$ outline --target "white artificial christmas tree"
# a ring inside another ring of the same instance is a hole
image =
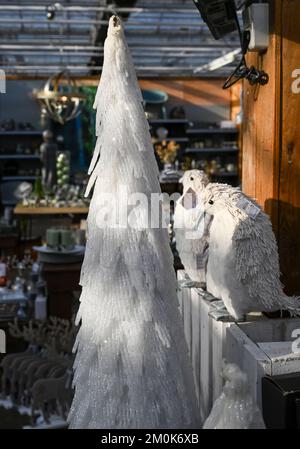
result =
[[[75,394],[69,416],[70,428],[187,428],[199,426],[198,413],[192,370],[179,312],[176,291],[176,282],[167,231],[161,227],[153,228],[145,225],[150,208],[151,193],[160,192],[159,175],[147,122],[142,105],[142,98],[120,20],[114,15],[110,20],[105,47],[104,65],[95,103],[97,109],[96,132],[98,137],[90,171],[91,175],[88,190],[95,184],[88,217],[88,240],[81,274],[82,296],[77,321],[81,323],[75,346],[77,350],[74,376]],[[149,201],[145,204],[141,199],[139,207],[129,209],[129,226],[113,226],[117,213],[123,216],[127,194],[141,194]],[[112,201],[105,201],[109,194]]]

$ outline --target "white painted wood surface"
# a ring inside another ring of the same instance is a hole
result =
[[[232,324],[227,331],[226,357],[228,361],[237,363],[242,369],[248,373],[250,387],[259,406],[261,406],[261,379],[266,375],[270,375],[274,376],[284,374],[300,372],[300,353],[292,353],[292,334],[295,329],[300,329],[300,319],[271,319],[265,318],[256,321]]]
[[[233,321],[218,321],[218,309],[220,302],[215,298],[198,289],[192,288],[178,288],[178,294],[180,309],[183,319],[185,335],[192,360],[196,390],[200,406],[202,421],[206,419],[210,412],[214,401],[222,392],[223,380],[221,376],[223,359],[236,364],[248,374],[250,388],[254,399],[261,407],[261,380],[263,376],[283,374],[294,372],[300,372],[300,353],[291,355],[292,332],[296,329],[300,329],[300,319],[269,319],[259,315],[247,316],[247,322],[237,323]],[[178,281],[186,279],[185,271],[178,271]]]
[[[267,356],[243,331],[238,324],[234,323],[227,329],[225,355],[227,362],[236,363],[241,369],[247,373],[249,382],[249,385],[253,398],[261,408],[261,378],[267,374],[271,375],[272,372],[271,367],[271,361]]]
[[[183,288],[178,290],[178,295],[181,313],[183,319],[185,335],[192,360],[196,390],[200,405],[201,417],[203,421],[206,419],[212,407],[214,401],[220,394],[222,390],[222,378],[221,376],[224,346],[224,340],[226,336],[226,329],[230,323],[218,321],[209,315],[212,309],[214,309],[213,304],[217,300],[210,298],[208,294],[206,298],[201,295],[200,290],[193,288]],[[178,271],[178,280],[186,279],[184,271]]]

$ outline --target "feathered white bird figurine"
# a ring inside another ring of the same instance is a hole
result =
[[[174,229],[176,241],[176,247],[185,270],[191,280],[183,283],[186,286],[204,286],[206,279],[206,267],[208,255],[208,230],[211,217],[203,212],[203,204],[199,200],[199,196],[209,182],[207,175],[203,172],[198,170],[191,170],[186,172],[180,180],[183,185],[183,194],[176,203],[174,218]]]
[[[206,213],[213,216],[209,232],[209,256],[207,266],[207,290],[214,296],[223,300],[228,311],[237,320],[242,319],[247,312],[254,311],[264,311],[287,310],[293,316],[300,315],[300,297],[289,297],[284,294],[280,278],[278,250],[270,219],[253,200],[249,198],[238,189],[225,184],[209,183],[202,192],[203,207]]]
[[[261,412],[251,396],[249,389],[249,384],[247,376],[236,364],[225,364],[223,370],[222,374],[225,380],[225,384],[221,395],[215,402],[211,412],[204,424],[203,429],[263,429],[265,426]]]

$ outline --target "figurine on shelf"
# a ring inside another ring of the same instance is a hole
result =
[[[160,143],[155,145],[155,150],[161,161],[164,165],[163,173],[162,171],[160,178],[161,182],[168,181],[178,181],[180,175],[174,170],[173,165],[176,159],[178,151],[180,147],[175,141],[166,142],[165,140]]]
[[[183,106],[176,106],[172,108],[170,112],[170,118],[173,119],[184,119],[186,118],[186,114],[185,110]]]
[[[32,193],[33,189],[33,187],[31,183],[25,181],[20,183],[14,193],[14,195],[17,199],[22,201],[22,205],[24,206],[28,206],[29,204],[29,199]]]
[[[53,140],[53,134],[51,130],[47,130],[43,132],[43,137],[44,143],[41,145],[40,150],[41,159],[43,163],[42,174],[42,182],[45,187],[52,187],[56,182],[56,159],[58,147],[56,143]]]
[[[174,142],[176,141],[171,141],[167,143],[166,141],[162,141],[160,145],[156,145],[156,152],[163,163],[168,165],[173,164],[176,158],[178,149],[179,149],[179,145]]]

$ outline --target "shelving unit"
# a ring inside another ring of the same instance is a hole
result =
[[[11,154],[9,155],[0,155],[0,160],[17,160],[21,159],[26,160],[40,160],[40,156],[38,155],[34,155],[16,154]]]
[[[15,136],[19,137],[28,136],[38,136],[42,137],[42,133],[44,132],[38,130],[34,130],[30,131],[15,130],[13,131],[0,131],[0,137],[7,136]]]
[[[157,119],[151,120],[150,118],[149,122],[150,126],[153,125],[154,125],[173,124],[171,125],[179,124],[188,125],[190,122],[188,120],[184,119]]]
[[[0,184],[2,203],[7,206],[14,206],[19,200],[14,195],[19,183],[25,181],[34,183],[37,177],[36,173],[41,167],[41,161],[40,157],[37,153],[39,147],[42,142],[42,130],[12,130],[10,131],[0,131]]]
[[[186,148],[185,151],[185,153],[227,153],[234,153],[239,152],[239,149],[237,148]]]
[[[155,143],[159,143],[163,141],[167,142],[174,141],[177,143],[187,143],[189,142],[189,138],[185,137],[176,137],[172,138],[167,138],[163,140],[156,140]]]
[[[87,215],[89,208],[87,207],[60,207],[62,208],[54,207],[27,207],[17,206],[14,210],[14,214],[23,216],[28,215],[67,215],[72,214],[83,215]]]
[[[201,134],[217,134],[221,135],[228,134],[237,134],[238,132],[239,131],[235,128],[221,128],[212,127],[208,128],[193,128],[187,129],[186,133],[189,135],[194,134],[198,135]]]
[[[29,176],[23,175],[25,176],[19,175],[15,176],[3,176],[2,179],[4,181],[36,181],[34,180],[38,177],[34,176]]]
[[[203,127],[194,125],[186,130],[186,133],[189,138],[189,146],[185,148],[184,153],[194,161],[194,165],[207,166],[212,180],[216,182],[224,182],[229,183],[235,186],[239,185],[238,162],[238,156],[239,152],[238,143],[238,129],[234,127],[226,128],[213,126]],[[215,173],[216,167],[221,166],[222,170]],[[200,142],[201,147],[198,146]],[[229,142],[226,146],[226,142]]]
[[[226,166],[231,165],[231,170],[217,173],[211,175],[213,181],[230,183],[235,186],[239,184],[238,161],[239,148],[238,147],[238,138],[239,130],[235,127],[222,128],[214,124],[198,124],[185,119],[160,119],[156,120],[149,120],[151,134],[155,140],[153,145],[162,143],[160,140],[156,140],[157,136],[156,132],[159,127],[165,127],[168,131],[168,137],[163,141],[167,142],[174,141],[180,145],[180,149],[177,154],[177,159],[180,165],[188,160],[188,165],[194,166],[201,169],[203,164],[210,164],[214,161],[226,169]],[[163,168],[161,162],[158,161],[161,169]],[[232,164],[237,169],[232,171]],[[227,147],[226,142],[230,142]],[[201,143],[201,147],[197,146]]]
[[[238,172],[223,172],[225,173],[212,174],[211,177],[214,178],[220,178],[218,179],[225,178],[230,178],[230,177],[234,178],[238,177]]]

